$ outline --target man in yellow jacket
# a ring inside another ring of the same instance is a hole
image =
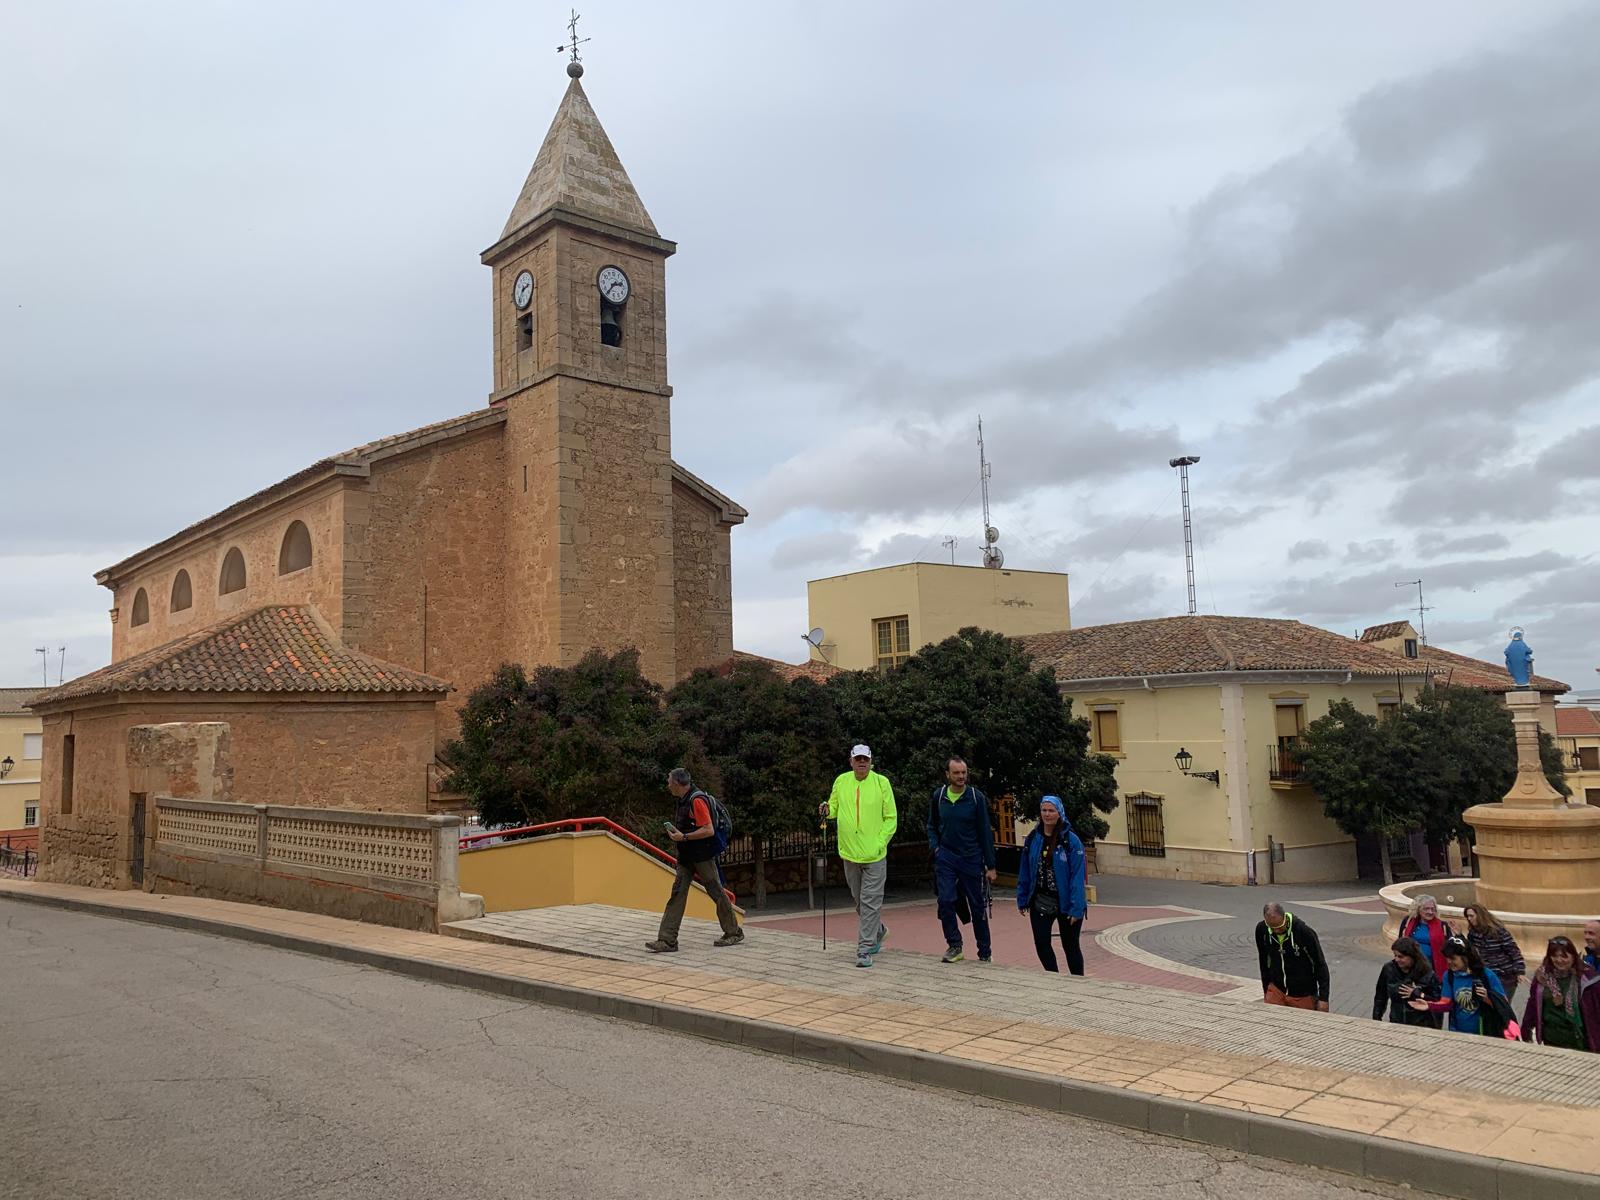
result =
[[[837,821],[837,846],[859,918],[857,967],[870,968],[889,931],[880,918],[887,876],[887,850],[897,826],[897,814],[892,787],[885,777],[873,771],[870,747],[858,743],[851,750],[851,770],[836,777],[829,799],[819,809],[820,815]]]

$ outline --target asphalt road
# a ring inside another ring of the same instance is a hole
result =
[[[1245,1195],[1312,1200],[1402,1194],[1272,1162],[810,1065],[595,1017],[549,1009],[241,942],[0,900],[0,1042],[6,1084],[0,1092],[0,1196],[47,1200],[169,1197],[262,1200],[577,1197],[915,1197],[919,1200],[1046,1194],[1185,1200]]]

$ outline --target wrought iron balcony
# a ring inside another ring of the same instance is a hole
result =
[[[1299,740],[1286,738],[1268,748],[1269,778],[1272,783],[1287,784],[1301,784],[1305,783],[1303,767],[1294,754]]]

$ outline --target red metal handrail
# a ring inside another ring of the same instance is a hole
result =
[[[646,852],[676,870],[678,860],[658,847],[608,818],[600,817],[583,817],[460,836],[459,849],[470,849],[476,843],[492,839],[551,833],[567,829],[581,831],[586,828],[599,828]],[[730,903],[736,903],[736,895],[729,889],[723,888]]]

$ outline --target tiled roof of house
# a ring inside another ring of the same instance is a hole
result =
[[[1409,628],[1409,622],[1403,620],[1367,627],[1362,633],[1360,638],[1361,642],[1372,642],[1386,640],[1400,636]]]
[[[10,715],[29,714],[27,704],[41,689],[34,687],[26,688],[0,688],[0,715]]]
[[[54,707],[64,702],[93,696],[133,693],[446,693],[453,687],[446,681],[372,658],[342,645],[308,606],[271,606],[229,619],[35,695],[35,708]]]
[[[1365,676],[1421,675],[1423,669],[1416,662],[1375,646],[1293,620],[1264,618],[1193,615],[1094,626],[1025,636],[1018,639],[1040,664],[1053,666],[1060,680],[1172,675],[1232,671],[1346,671]]]
[[[809,678],[821,684],[841,669],[825,662],[809,661],[799,664],[793,664],[743,651],[735,651],[731,659],[724,664],[724,669],[740,662],[756,662],[766,665],[787,682],[797,678]]]
[[[1600,737],[1600,712],[1586,707],[1564,706],[1556,709],[1556,729],[1558,736],[1579,737]]]
[[[1517,689],[1504,666],[1423,644],[1418,650],[1419,660],[1432,667],[1437,681],[1448,685],[1479,688],[1488,691],[1502,693]],[[1559,694],[1570,690],[1568,683],[1535,674],[1531,679],[1531,688],[1540,692]]]

